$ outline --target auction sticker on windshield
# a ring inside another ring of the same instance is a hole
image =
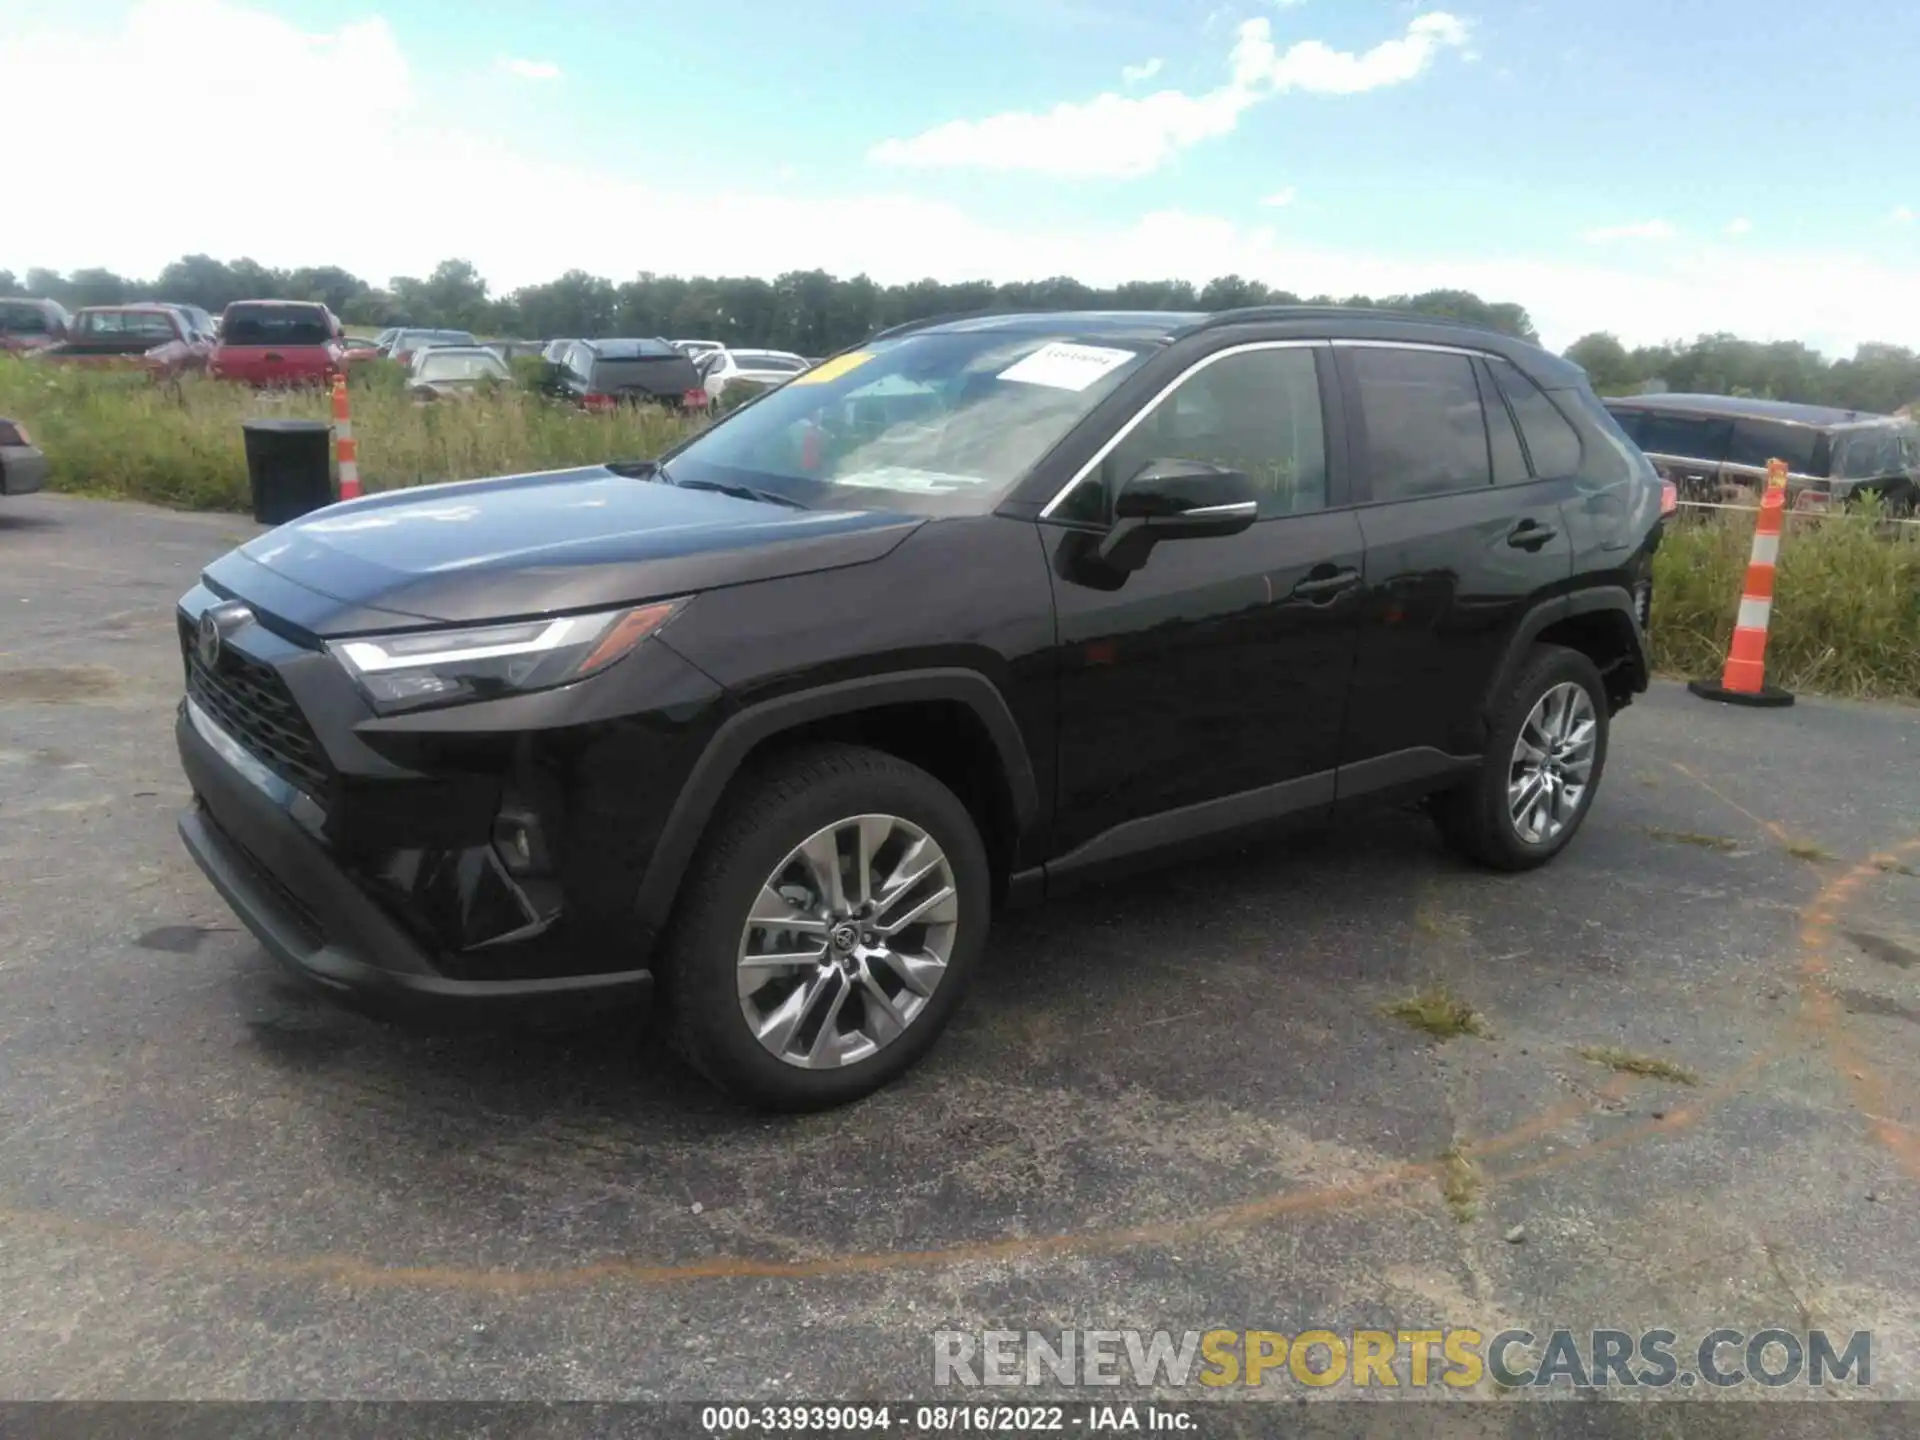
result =
[[[997,379],[1075,391],[1085,390],[1109,372],[1135,358],[1137,353],[1129,350],[1056,342],[1041,347],[999,374]]]

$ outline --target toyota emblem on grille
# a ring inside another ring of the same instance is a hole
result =
[[[201,664],[210,671],[216,666],[221,653],[224,635],[238,629],[253,618],[253,612],[244,604],[231,602],[210,607],[204,611],[199,619],[196,637],[196,651]]]

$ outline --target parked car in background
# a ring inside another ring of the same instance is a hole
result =
[[[1669,393],[1607,399],[1604,406],[1667,479],[1677,484],[1682,499],[1712,501],[1749,497],[1763,485],[1769,459],[1787,461],[1789,503],[1799,508],[1828,508],[1875,492],[1894,511],[1911,511],[1920,492],[1920,426],[1911,420],[1865,412],[1744,397]]]
[[[65,338],[71,316],[59,303],[48,299],[0,298],[0,352],[24,352],[54,344]]]
[[[173,306],[151,303],[116,306],[84,307],[72,315],[64,341],[29,352],[34,357],[48,362],[89,366],[141,368],[162,379],[204,370],[213,342],[197,334],[185,314]]]
[[[552,365],[542,386],[546,392],[592,410],[609,409],[621,404],[650,403],[677,410],[704,411],[710,400],[693,361],[671,343],[658,337],[568,342]]]
[[[385,358],[385,353],[377,341],[366,337],[346,336],[342,340],[343,348],[342,362],[349,367],[372,360]]]
[[[222,317],[222,337],[211,353],[208,370],[213,377],[263,387],[325,385],[344,367],[347,349],[337,320],[322,303],[275,300],[249,300],[229,304]]]
[[[501,340],[486,343],[485,348],[491,350],[504,360],[510,362],[514,359],[526,357],[543,357],[547,348],[547,341]]]
[[[43,487],[49,468],[47,457],[32,441],[26,429],[19,423],[0,417],[0,495],[11,496],[32,493]]]
[[[465,330],[413,329],[398,330],[386,346],[388,357],[408,365],[417,351],[435,346],[474,346],[477,342],[473,335]]]
[[[218,340],[220,328],[219,321],[202,307],[163,301],[158,303],[165,304],[178,311],[186,318],[191,332],[210,342]]]
[[[1611,719],[1648,687],[1648,647],[1636,610],[1662,530],[1660,482],[1568,361],[1490,330],[1376,312],[1276,306],[1216,314],[1007,314],[896,331],[706,428],[660,459],[389,492],[297,520],[213,562],[176,611],[186,688],[174,730],[193,801],[178,823],[186,848],[269,951],[330,990],[518,1015],[542,997],[605,1006],[657,984],[671,1044],[728,1091],[772,1108],[817,1109],[872,1092],[928,1052],[980,967],[994,910],[1153,860],[1373,804],[1424,797],[1445,840],[1481,866],[1515,873],[1548,864],[1575,839],[1604,779]],[[1414,877],[1383,851],[1361,906]]]
[[[416,352],[409,372],[408,391],[413,398],[424,401],[472,398],[487,382],[510,383],[513,375],[505,359],[492,347],[434,346]]]
[[[669,342],[697,361],[710,354],[721,351],[725,348],[720,342],[708,340],[688,339],[682,339]]]
[[[577,337],[548,339],[541,350],[541,358],[550,363],[557,363],[562,357],[567,348],[578,341]]]
[[[700,358],[698,362],[702,369],[705,389],[711,398],[718,400],[730,383],[743,380],[766,386],[777,386],[812,367],[805,358],[789,352],[751,349],[721,349]]]

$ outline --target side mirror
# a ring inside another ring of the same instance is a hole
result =
[[[1114,502],[1114,523],[1098,547],[1097,558],[1107,566],[1122,573],[1140,569],[1154,546],[1163,540],[1227,536],[1247,529],[1257,517],[1258,501],[1252,482],[1244,473],[1186,459],[1153,460],[1123,483]]]

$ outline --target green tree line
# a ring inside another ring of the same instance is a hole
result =
[[[275,269],[246,258],[229,262],[192,254],[175,261],[149,280],[95,268],[63,273],[34,267],[20,277],[0,269],[0,294],[51,297],[71,307],[151,299],[198,305],[216,314],[235,299],[279,298],[323,301],[348,323],[371,327],[401,324],[457,328],[510,337],[655,335],[780,348],[818,357],[856,343],[880,329],[937,315],[985,310],[1094,308],[1215,311],[1255,304],[1321,303],[1401,309],[1477,324],[1530,340],[1538,339],[1525,307],[1454,290],[1377,297],[1302,295],[1232,274],[1199,286],[1183,281],[1139,281],[1097,288],[1065,276],[1014,284],[919,282],[882,286],[863,274],[845,280],[817,270],[788,272],[775,277],[676,277],[644,272],[621,283],[573,269],[553,280],[496,296],[470,261],[446,259],[426,277],[399,276],[380,287],[336,266]],[[1565,353],[1586,369],[1603,395],[1654,390],[1742,394],[1885,413],[1920,398],[1920,353],[1890,344],[1862,344],[1851,357],[1832,360],[1798,342],[1754,342],[1723,334],[1630,349],[1609,333],[1584,336]]]

